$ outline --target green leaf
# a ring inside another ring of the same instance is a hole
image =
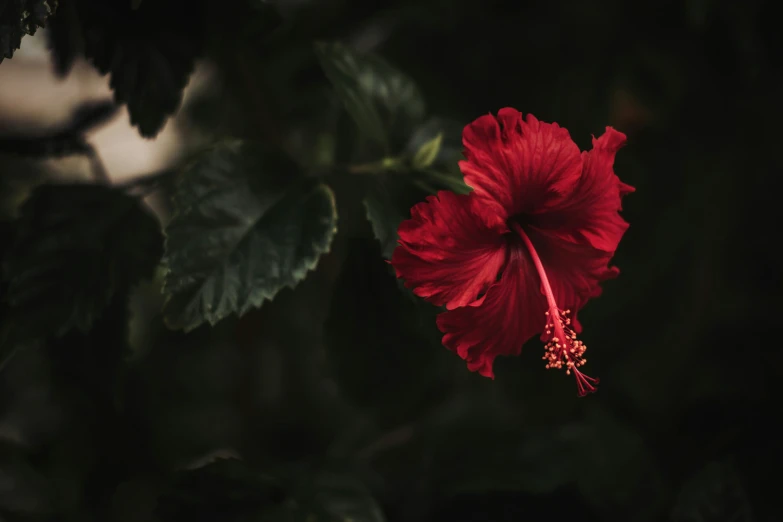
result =
[[[16,50],[20,48],[21,40],[24,35],[34,35],[38,28],[45,27],[47,20],[57,9],[58,0],[18,0],[9,2],[4,1],[0,11],[0,63],[6,58],[11,58]]]
[[[75,60],[84,50],[84,39],[80,24],[75,1],[68,1],[58,8],[57,13],[49,19],[46,32],[47,46],[50,51],[55,73],[60,78],[66,77],[73,67]]]
[[[435,137],[423,144],[415,154],[412,160],[412,166],[416,169],[423,169],[429,167],[434,162],[437,157],[441,147],[443,139],[443,133],[438,133]]]
[[[410,135],[403,151],[403,157],[414,157],[426,144],[431,142],[441,135],[435,159],[426,166],[445,172],[455,172],[459,173],[458,162],[462,157],[462,136],[463,125],[457,121],[433,116],[417,126]]]
[[[425,103],[417,86],[409,77],[374,54],[360,54],[346,46],[338,43],[317,43],[316,54],[326,75],[362,134],[383,147],[386,154],[394,153],[400,139],[407,139],[411,128],[421,120],[425,113]]]
[[[59,336],[73,329],[87,332],[116,295],[143,279],[152,276],[162,254],[162,237],[159,224],[139,199],[108,187],[84,184],[44,185],[36,188],[20,210],[20,216],[15,225],[14,239],[5,258],[4,278],[8,285],[6,299],[16,340],[50,335]]]
[[[410,207],[426,197],[427,191],[395,181],[394,174],[381,174],[371,185],[363,201],[367,217],[370,222],[375,236],[381,246],[381,255],[386,259],[390,259],[397,245],[398,237],[397,229],[402,221],[409,217]]]
[[[187,168],[174,195],[174,213],[166,229],[166,275],[163,289],[167,296],[164,312],[168,327],[189,331],[205,322],[213,325],[231,314],[241,315],[271,299],[284,287],[292,287],[305,278],[308,271],[314,269],[320,256],[328,251],[336,231],[337,216],[334,195],[329,187],[307,179],[296,181],[297,167],[287,158],[265,153],[260,147],[244,143],[220,144],[207,151]]]
[[[386,259],[390,259],[398,239],[397,229],[402,221],[409,218],[411,207],[420,202],[424,201],[427,196],[442,190],[447,190],[462,194],[466,194],[472,190],[464,183],[458,164],[461,153],[461,126],[457,123],[439,118],[432,118],[417,127],[410,137],[399,162],[410,167],[385,171],[375,175],[371,181],[363,202],[375,236],[381,244],[382,254]],[[429,164],[427,168],[415,168],[416,162]]]
[[[424,201],[427,196],[434,193],[439,189],[445,188],[442,183],[435,182],[433,178],[421,172],[406,172],[402,173],[390,172],[377,175],[372,181],[363,200],[367,217],[371,224],[374,235],[381,245],[381,254],[386,259],[390,259],[399,239],[398,230],[400,223],[406,219],[410,218],[410,209],[418,203]]]
[[[435,324],[436,308],[426,304],[423,310],[398,289],[396,280],[389,267],[380,257],[377,244],[369,240],[355,240],[348,246],[348,255],[336,282],[328,317],[324,327],[330,365],[336,376],[340,392],[358,406],[381,413],[387,423],[391,417],[410,417],[427,404],[427,399],[439,395],[445,388],[439,380],[441,367],[438,363],[450,355],[440,345],[440,335]],[[395,375],[394,379],[386,380],[386,375]]]
[[[399,239],[397,231],[401,222],[410,218],[410,211],[413,206],[425,200],[428,195],[434,194],[440,190],[449,190],[463,194],[471,190],[458,178],[449,174],[435,171],[408,171],[402,173],[390,172],[377,175],[372,181],[363,200],[367,217],[370,222],[375,236],[381,245],[383,258],[390,259]]]
[[[463,126],[456,121],[435,117],[428,120],[417,128],[410,138],[406,146],[405,153],[414,157],[428,143],[442,135],[440,145],[434,159],[426,168],[422,168],[419,177],[413,182],[421,189],[430,193],[434,193],[440,190],[448,190],[461,194],[468,194],[472,189],[465,184],[462,173],[459,168],[459,162],[462,158],[462,142],[461,135]]]
[[[181,473],[171,489],[159,498],[157,512],[162,522],[210,522],[214,520],[229,522],[274,522],[278,521],[295,522],[383,522],[384,518],[378,506],[366,488],[351,476],[316,470],[284,470],[276,474],[265,473],[251,468],[242,461],[234,459],[223,459],[194,470]]]
[[[159,132],[168,118],[178,110],[184,89],[194,68],[196,59],[200,56],[205,39],[202,0],[159,0],[143,3],[134,10],[129,1],[95,2],[91,0],[78,0],[76,5],[84,36],[85,54],[102,74],[111,74],[110,83],[116,103],[127,105],[131,124],[137,127],[143,137],[152,138]]]

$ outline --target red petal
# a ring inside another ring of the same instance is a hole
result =
[[[527,232],[545,269],[556,302],[561,310],[571,309],[572,328],[578,333],[582,331],[581,325],[577,319],[577,312],[591,299],[603,293],[599,283],[619,276],[619,269],[607,266],[614,254],[593,248],[587,241],[580,244],[567,240],[552,232],[528,227]]]
[[[486,114],[464,128],[463,135],[465,161],[459,162],[466,184],[473,187],[475,194],[484,199],[494,219],[493,223],[502,229],[508,217],[523,213],[542,211],[571,193],[573,184],[579,179],[582,168],[579,149],[571,139],[568,131],[555,124],[540,122],[529,113],[524,121],[520,112],[511,108],[500,109],[497,117]]]
[[[504,237],[486,228],[475,206],[476,199],[469,195],[460,195],[442,190],[435,196],[429,196],[426,201],[415,205],[411,211],[412,218],[403,222],[399,228],[400,241],[392,256],[391,263],[395,268],[397,277],[404,278],[406,287],[413,288],[413,292],[436,305],[445,305],[449,309],[470,304],[495,281],[505,261],[506,252]]]
[[[598,139],[593,138],[593,149],[582,154],[582,166],[581,174],[575,182],[570,197],[562,200],[555,205],[534,214],[530,221],[533,226],[543,230],[548,230],[565,239],[578,243],[587,243],[594,248],[611,253],[615,251],[628,225],[619,214],[622,197],[636,189],[626,184],[622,183],[612,170],[616,152],[625,144],[626,136],[608,126],[605,133]]]
[[[546,322],[546,301],[541,292],[539,280],[534,266],[520,244],[511,248],[509,261],[499,282],[492,285],[484,296],[472,305],[439,314],[436,324],[444,334],[443,344],[466,360],[468,369],[494,379],[492,367],[495,357],[499,355],[519,355],[523,343],[542,330]]]

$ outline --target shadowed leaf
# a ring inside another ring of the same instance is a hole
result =
[[[217,520],[228,522],[272,521],[303,522],[383,522],[384,518],[377,504],[364,486],[350,476],[332,473],[306,470],[284,470],[281,476],[265,473],[252,469],[242,461],[234,459],[219,460],[200,468],[181,473],[169,491],[159,498],[157,512],[162,522],[210,522]]]
[[[22,0],[8,1],[4,0],[0,7],[0,64],[6,58],[12,58],[16,50],[20,48],[22,37],[26,35],[34,35],[38,28],[45,27],[47,20],[57,9],[58,0]]]
[[[297,168],[285,158],[267,154],[261,149],[250,144],[220,144],[206,152],[185,170],[174,196],[175,212],[166,229],[166,274],[164,291],[167,295],[165,315],[169,327],[188,331],[205,322],[214,324],[231,314],[241,315],[271,299],[284,287],[293,287],[315,267],[320,256],[328,251],[336,229],[337,215],[333,193],[328,186],[307,180],[296,180]]]
[[[36,188],[20,210],[14,238],[4,263],[4,277],[8,285],[6,299],[16,336],[62,335],[72,329],[88,331],[115,295],[144,278],[151,277],[162,255],[162,235],[156,218],[145,209],[141,201],[120,191],[102,186],[82,184],[46,185]]]
[[[201,54],[204,37],[204,25],[201,0],[160,0],[142,3],[136,10],[132,8],[130,1],[101,1],[79,0],[76,4],[85,42],[85,54],[102,74],[110,74],[110,85],[117,103],[127,105],[131,124],[137,127],[142,137],[154,137],[162,128],[168,118],[178,110],[184,89],[194,68],[195,61]]]
[[[422,407],[426,407],[428,395],[438,394],[444,389],[438,379],[438,356],[448,356],[439,344],[440,335],[435,326],[434,316],[437,309],[426,304],[420,308],[419,303],[400,292],[388,265],[382,260],[376,244],[369,239],[355,241],[349,246],[348,255],[336,284],[325,329],[329,360],[337,378],[340,391],[355,404],[368,409],[383,412],[384,417],[395,416],[409,417]],[[422,313],[425,306],[428,313]],[[395,375],[387,380],[387,375]]]
[[[340,43],[317,43],[316,53],[327,77],[333,85],[339,97],[363,134],[383,147],[386,153],[394,152],[395,144],[400,138],[407,139],[407,133],[425,114],[425,104],[417,86],[408,76],[393,67],[380,57],[372,54],[361,54]]]
[[[66,77],[72,70],[76,57],[84,52],[84,40],[75,1],[68,1],[59,7],[57,13],[48,21],[46,34],[48,47],[51,53],[52,62],[55,74],[61,78]]]
[[[398,240],[397,230],[401,222],[409,218],[411,207],[441,190],[447,190],[466,195],[471,190],[464,182],[457,163],[461,157],[461,127],[453,122],[439,118],[432,118],[417,127],[409,138],[403,152],[403,158],[406,168],[386,171],[376,175],[371,181],[363,202],[375,236],[381,244],[382,254],[386,259],[390,259]],[[427,166],[416,167],[416,163]]]

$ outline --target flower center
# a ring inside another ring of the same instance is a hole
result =
[[[599,379],[590,377],[580,372],[578,368],[585,364],[586,360],[583,356],[586,350],[585,344],[577,338],[576,334],[571,327],[570,310],[563,310],[558,307],[543,265],[532,242],[519,223],[511,222],[510,226],[521,238],[533,261],[542,284],[548,307],[545,329],[546,336],[545,353],[543,359],[547,361],[546,368],[555,368],[560,369],[565,367],[567,375],[574,374],[577,384],[579,397],[596,391],[596,387],[599,383]]]

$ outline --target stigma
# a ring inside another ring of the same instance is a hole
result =
[[[579,397],[595,392],[600,381],[584,374],[578,369],[588,361],[584,356],[587,347],[582,341],[577,339],[577,335],[571,326],[570,310],[563,311],[555,306],[545,313],[547,319],[545,332],[546,336],[545,353],[542,359],[547,361],[546,368],[564,369],[567,375],[574,374],[577,384]]]

